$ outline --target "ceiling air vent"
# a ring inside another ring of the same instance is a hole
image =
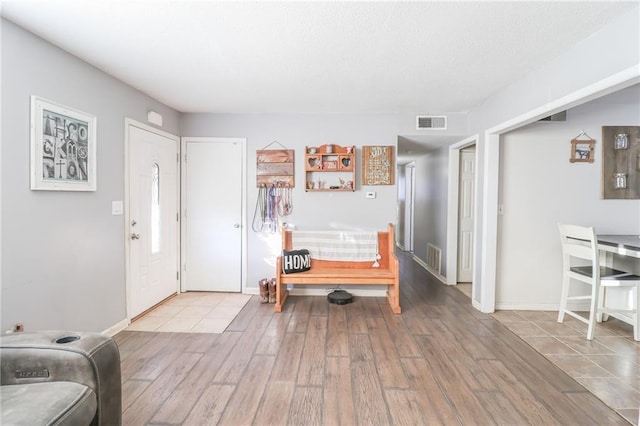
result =
[[[447,116],[417,116],[416,121],[417,129],[425,129],[446,130],[447,126]]]

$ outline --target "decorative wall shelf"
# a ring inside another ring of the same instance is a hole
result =
[[[306,147],[305,162],[305,191],[309,192],[336,191],[355,191],[355,146],[344,147],[337,145],[329,144],[316,147]]]

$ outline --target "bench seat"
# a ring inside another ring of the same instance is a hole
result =
[[[391,223],[387,232],[378,232],[378,248],[380,256],[379,267],[374,268],[372,262],[350,261],[330,261],[311,259],[311,269],[303,272],[284,274],[282,270],[282,260],[281,256],[277,258],[276,269],[276,303],[274,308],[275,312],[281,312],[288,295],[287,285],[311,285],[315,284],[334,285],[387,285],[387,298],[393,313],[401,313],[399,302],[399,264],[394,252],[395,242],[393,234],[394,229]],[[293,250],[292,243],[291,231],[283,228],[282,232],[283,250]]]
[[[312,269],[308,271],[292,274],[282,275],[281,282],[293,284],[339,284],[343,281],[349,281],[349,284],[393,284],[395,277],[393,272],[387,269],[361,269],[339,268],[328,268],[326,269]]]

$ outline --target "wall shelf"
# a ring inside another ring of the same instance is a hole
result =
[[[328,144],[317,147],[306,147],[305,152],[305,191],[310,192],[355,191],[355,171],[356,167],[355,162],[355,146],[342,147],[338,145]]]

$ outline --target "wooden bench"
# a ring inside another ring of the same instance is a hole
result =
[[[286,274],[282,273],[282,256],[277,257],[276,272],[276,295],[275,312],[281,312],[289,293],[287,289],[287,284],[300,285],[314,284],[345,285],[386,285],[388,302],[393,312],[397,314],[401,313],[399,302],[400,293],[399,288],[399,266],[395,251],[394,226],[389,223],[387,232],[378,232],[378,250],[381,257],[379,261],[379,267],[373,267],[372,261],[332,261],[311,259],[311,269],[304,272]],[[282,249],[287,250],[293,250],[292,243],[292,231],[282,228]]]

